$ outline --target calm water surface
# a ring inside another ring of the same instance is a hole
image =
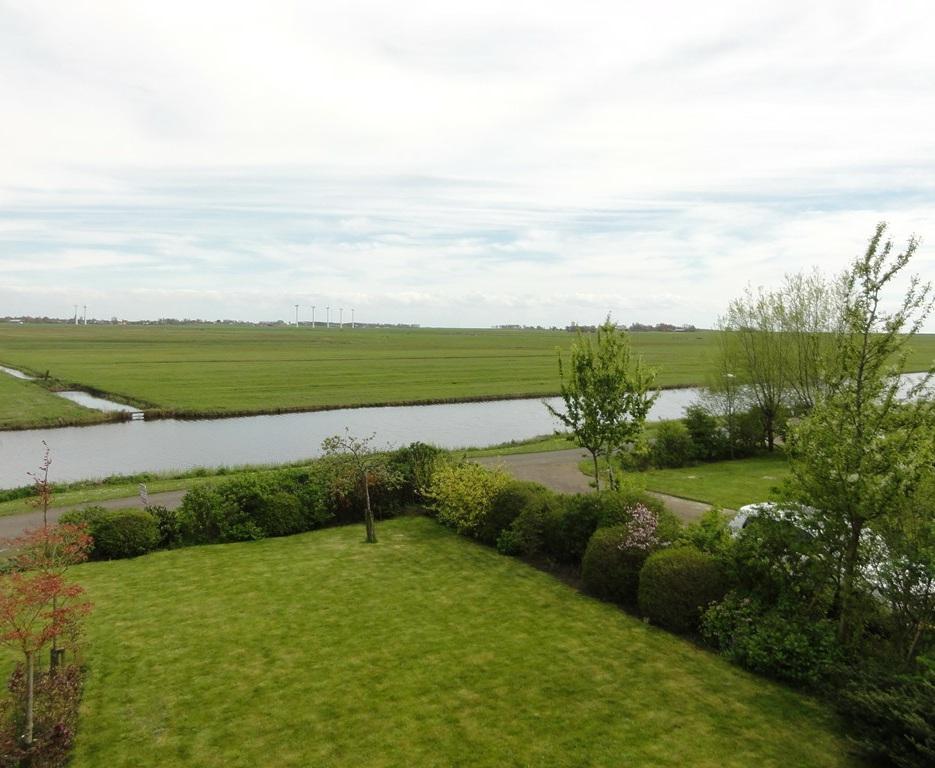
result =
[[[0,489],[28,484],[27,472],[35,470],[43,454],[42,440],[48,443],[52,456],[51,478],[58,482],[97,478],[115,474],[294,461],[319,456],[321,441],[348,428],[356,436],[375,434],[375,447],[400,446],[418,440],[449,448],[489,445],[551,433],[559,426],[538,398],[490,402],[416,406],[367,408],[197,421],[165,420],[8,432],[0,432]],[[697,399],[697,389],[663,390],[649,417],[653,420],[682,417],[684,407]],[[549,402],[558,407],[561,402],[557,397]]]

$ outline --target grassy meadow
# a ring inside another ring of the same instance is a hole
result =
[[[575,337],[572,333],[540,331],[405,329],[337,329],[281,327],[0,325],[0,363],[35,373],[48,373],[57,385],[108,394],[142,408],[184,415],[225,415],[359,405],[441,401],[552,394],[558,392],[557,350],[568,348]],[[694,333],[634,333],[633,344],[648,362],[660,368],[660,385],[671,386],[702,383],[713,350],[714,334],[702,331]],[[0,419],[15,420],[19,415],[0,400]]]
[[[50,377],[45,386],[84,389],[147,409],[150,415],[215,416],[353,406],[436,402],[556,394],[559,388],[557,353],[568,349],[575,335],[562,331],[521,331],[478,329],[358,329],[233,326],[93,326],[0,324],[0,363]],[[630,334],[635,351],[659,370],[658,385],[668,387],[704,384],[715,352],[717,335],[709,330],[686,333],[647,332]],[[0,428],[37,425],[67,408],[38,391],[29,410],[5,397],[0,399]],[[935,358],[935,334],[919,337],[907,369],[920,370]],[[106,418],[86,411],[68,423],[85,423]]]
[[[843,739],[823,704],[751,675],[708,652],[583,595],[553,577],[459,537],[426,518],[403,518],[378,524],[379,545],[363,545],[361,526],[337,528],[287,538],[159,552],[134,560],[89,564],[73,570],[96,606],[88,621],[88,676],[74,760],[74,767],[213,766],[608,766],[851,766]]]

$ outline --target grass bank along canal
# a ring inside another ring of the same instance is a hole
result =
[[[435,405],[363,408],[204,420],[168,420],[115,423],[91,426],[0,432],[0,489],[25,485],[42,456],[44,440],[50,447],[53,460],[50,476],[56,483],[98,478],[117,474],[294,461],[319,456],[321,440],[348,428],[354,435],[376,435],[376,447],[397,446],[419,440],[448,448],[496,444],[551,433],[558,425],[539,398]],[[663,390],[649,417],[655,420],[681,417],[685,406],[697,398],[697,389]],[[547,400],[558,406],[560,398]]]

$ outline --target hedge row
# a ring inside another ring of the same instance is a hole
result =
[[[145,509],[108,510],[97,506],[64,514],[62,522],[86,523],[94,541],[91,557],[98,560],[135,557],[157,549],[198,544],[255,540],[304,532],[330,525],[356,523],[362,520],[361,501],[356,492],[347,493],[336,479],[335,462],[323,459],[304,467],[232,476],[219,484],[195,486],[185,495],[177,511],[156,506]],[[377,517],[391,517],[405,505],[421,499],[420,489],[427,485],[442,450],[420,443],[415,443],[387,455],[393,482],[370,487],[371,502]]]

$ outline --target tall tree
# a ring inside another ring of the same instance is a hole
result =
[[[827,373],[826,368],[836,336],[841,331],[846,285],[844,276],[830,280],[817,270],[787,275],[780,290],[782,317],[782,331],[786,336],[786,368],[790,399],[796,410],[809,412],[826,386]]]
[[[743,296],[730,302],[726,316],[721,320],[721,332],[729,337],[724,346],[736,358],[736,366],[761,417],[769,451],[774,449],[777,426],[783,409],[786,404],[788,383],[787,338],[783,331],[784,308],[781,294],[767,292],[761,288],[755,294],[749,287]]]
[[[608,317],[593,337],[579,333],[571,348],[568,367],[559,354],[559,371],[564,412],[546,405],[551,414],[572,431],[576,443],[591,454],[595,472],[596,488],[600,489],[599,456],[609,457],[639,437],[650,409],[659,392],[651,391],[657,371],[644,367],[641,358],[632,356],[628,333],[617,328]],[[611,487],[616,487],[616,478],[611,461],[609,479]]]
[[[861,538],[869,523],[885,521],[901,509],[903,499],[911,497],[935,460],[935,400],[921,396],[929,384],[932,371],[906,390],[900,379],[911,340],[932,310],[931,287],[913,275],[898,306],[891,313],[884,310],[883,297],[917,250],[917,239],[911,238],[903,251],[897,254],[891,240],[885,239],[886,224],[879,224],[864,254],[856,259],[844,278],[845,293],[841,329],[834,337],[826,372],[826,389],[807,418],[794,430],[790,447],[791,479],[788,488],[791,497],[814,508],[822,523],[823,535],[840,541],[841,555],[838,637],[844,643],[856,638],[858,625],[855,594],[860,564]]]

